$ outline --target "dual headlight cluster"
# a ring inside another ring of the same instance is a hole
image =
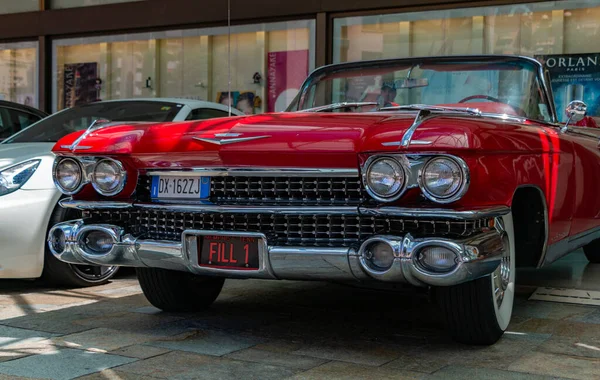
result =
[[[458,157],[443,155],[445,156],[432,156],[424,159],[420,158],[412,162],[406,157],[387,156],[371,157],[367,162],[363,170],[363,181],[368,193],[375,199],[384,202],[390,202],[400,198],[407,188],[419,186],[425,197],[437,203],[451,203],[461,198],[466,191],[469,183],[469,172],[466,163]]]
[[[80,191],[85,184],[91,183],[95,190],[100,194],[104,196],[114,196],[122,191],[126,183],[127,177],[127,173],[121,162],[108,158],[103,158],[96,160],[82,162],[72,158],[58,158],[54,166],[53,175],[54,181],[57,186],[64,194],[71,195]]]

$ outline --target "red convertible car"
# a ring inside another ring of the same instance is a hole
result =
[[[600,190],[598,129],[573,126],[585,120],[586,104],[576,101],[568,105],[568,123],[559,123],[546,71],[533,59],[514,56],[472,56],[399,59],[339,64],[318,68],[307,78],[287,112],[176,123],[137,123],[103,124],[66,136],[55,145],[54,179],[58,187],[70,196],[61,206],[83,210],[83,218],[55,225],[49,232],[48,243],[55,257],[71,264],[135,266],[143,292],[151,303],[162,310],[199,310],[215,301],[226,278],[284,279],[389,284],[401,283],[430,288],[446,317],[448,328],[455,340],[475,344],[492,344],[501,337],[511,318],[515,286],[515,266],[544,266],[582,246],[591,262],[600,261]]]

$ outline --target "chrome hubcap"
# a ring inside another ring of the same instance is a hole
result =
[[[493,272],[492,277],[493,287],[498,307],[500,307],[504,298],[504,295],[509,283],[510,279],[510,254],[505,254],[502,258],[501,262],[498,268]]]
[[[77,276],[86,281],[91,282],[101,282],[111,277],[115,273],[118,268],[117,266],[98,266],[76,265],[71,265],[72,270]]]

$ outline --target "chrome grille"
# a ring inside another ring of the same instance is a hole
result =
[[[132,210],[120,211],[115,210],[105,211],[96,210],[84,212],[84,218],[90,218],[92,222],[114,224],[124,228],[136,237],[148,239],[179,241],[184,230],[215,230],[259,232],[267,235],[269,245],[318,246],[355,246],[372,235],[381,234],[402,235],[409,232],[418,238],[429,235],[456,237],[467,236],[486,228],[488,221],[484,219],[465,221],[454,221],[407,219],[376,216],[325,214],[282,214],[260,213],[220,213],[176,212],[142,208],[136,208]]]
[[[358,177],[257,177],[235,176],[216,176],[211,178],[211,186],[210,201],[215,204],[258,205],[356,205],[364,203],[368,199]],[[142,175],[138,182],[137,193],[136,197],[142,201],[150,201],[150,186],[151,180],[150,176]]]

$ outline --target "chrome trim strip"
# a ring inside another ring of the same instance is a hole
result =
[[[220,138],[216,139],[208,138],[193,137],[194,140],[200,141],[217,145],[226,145],[230,144],[243,142],[272,137],[269,135],[264,135],[262,136],[245,137],[239,138],[234,138],[224,139]]]
[[[424,208],[377,207],[377,208],[359,207],[359,213],[364,215],[381,216],[391,216],[415,218],[449,219],[456,220],[469,220],[489,218],[506,215],[511,212],[510,208],[505,206],[499,206],[487,209],[464,211],[459,211],[446,209]]]
[[[510,214],[510,207],[500,206],[478,210],[457,211],[449,209],[427,208],[407,208],[386,206],[373,208],[369,207],[337,206],[308,207],[296,206],[283,207],[279,206],[227,206],[205,205],[139,203],[123,202],[86,201],[74,200],[68,198],[60,201],[60,207],[71,208],[82,210],[125,209],[137,207],[144,208],[175,211],[230,213],[258,213],[291,214],[301,213],[310,214],[342,214],[353,215],[360,214],[368,216],[391,216],[415,218],[426,218],[460,220],[469,220],[495,217]]]
[[[149,170],[146,174],[150,176],[162,175],[167,176],[236,176],[259,177],[303,177],[307,176],[314,177],[359,177],[358,169],[348,168],[243,168],[194,168],[190,170]]]

